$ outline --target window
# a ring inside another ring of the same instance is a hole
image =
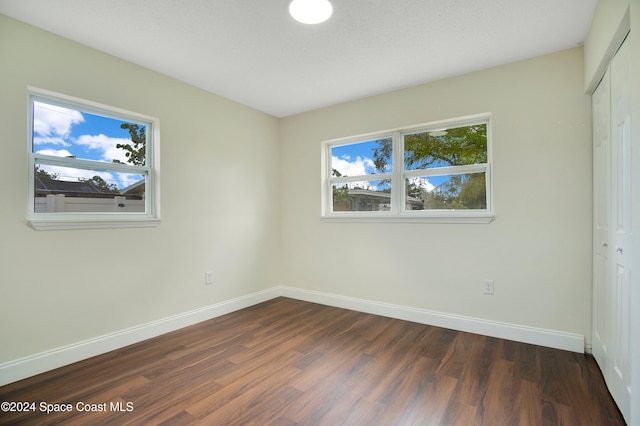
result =
[[[490,115],[478,115],[362,136],[323,142],[323,220],[383,221],[488,222],[492,219],[490,165]]]
[[[29,102],[29,195],[28,220],[35,229],[69,229],[156,226],[159,222],[159,122],[155,118],[30,87]]]

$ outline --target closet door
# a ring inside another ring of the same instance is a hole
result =
[[[630,386],[630,325],[631,243],[631,144],[630,121],[631,115],[629,61],[628,43],[623,43],[611,63],[609,68],[592,97],[593,113],[593,220],[593,333],[592,344],[594,357],[599,365],[609,389],[626,420],[630,418],[631,391]]]
[[[606,371],[608,358],[607,341],[609,322],[609,295],[611,278],[610,255],[611,163],[611,149],[610,138],[611,128],[610,113],[610,75],[608,70],[592,97],[593,141],[593,219],[594,223],[593,244],[593,331],[592,347],[593,354],[602,371]]]
[[[612,172],[611,234],[613,249],[611,253],[612,277],[609,307],[611,311],[608,315],[611,322],[609,327],[610,333],[608,349],[611,362],[609,370],[605,375],[611,393],[626,419],[630,417],[630,301],[632,232],[631,227],[631,131],[630,66],[629,43],[623,43],[610,65],[611,79],[611,138]]]

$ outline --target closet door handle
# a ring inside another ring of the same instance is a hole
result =
[[[606,242],[602,241],[601,244],[601,246],[605,248],[609,246],[608,245]]]
[[[621,255],[623,252],[623,248],[619,246],[616,247],[616,252],[620,253]]]

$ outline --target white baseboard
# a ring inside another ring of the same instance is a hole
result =
[[[223,315],[266,301],[278,296],[276,287],[180,314],[76,343],[12,361],[0,364],[0,386],[45,372],[136,343],[207,320]]]
[[[4,385],[123,347],[257,304],[280,296],[420,323],[494,337],[581,353],[585,351],[584,336],[550,330],[529,327],[437,312],[374,301],[284,286],[279,286],[234,299],[126,329],[12,361],[0,364],[0,386]]]
[[[581,353],[585,353],[585,338],[581,335],[487,320],[438,312],[398,305],[302,289],[298,288],[281,286],[278,293],[282,296],[337,307],[440,327],[510,340]]]

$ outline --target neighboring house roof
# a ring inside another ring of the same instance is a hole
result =
[[[350,201],[344,200],[347,202],[353,202],[357,204],[364,203],[374,203],[369,206],[374,210],[378,210],[379,206],[385,205],[391,203],[391,195],[389,192],[375,191],[364,189],[349,189],[348,193]],[[413,209],[422,209],[424,201],[413,197],[407,197],[405,200],[406,205]],[[362,210],[363,206],[359,206],[355,210]],[[352,207],[348,207],[347,210],[354,208]]]
[[[361,197],[367,197],[384,199],[390,201],[391,195],[389,192],[375,191],[364,189],[349,189],[348,192],[349,196],[356,197],[360,196]],[[422,204],[424,201],[414,197],[406,197],[406,202],[413,204]]]
[[[54,194],[64,194],[65,196],[76,197],[103,198],[111,198],[115,196],[125,196],[129,199],[141,199],[145,191],[145,179],[140,180],[118,192],[113,192],[106,188],[97,186],[91,181],[67,181],[43,178],[36,176],[35,185],[35,189],[36,197]]]
[[[67,181],[43,178],[36,176],[35,183],[35,190],[36,196],[44,196],[52,194],[63,194],[66,196],[84,197],[99,198],[111,198],[115,195],[117,195],[105,188],[101,188],[95,185],[90,181]]]
[[[120,190],[120,194],[126,196],[137,196],[142,197],[145,192],[146,184],[145,186],[146,180],[142,179],[127,187]]]

